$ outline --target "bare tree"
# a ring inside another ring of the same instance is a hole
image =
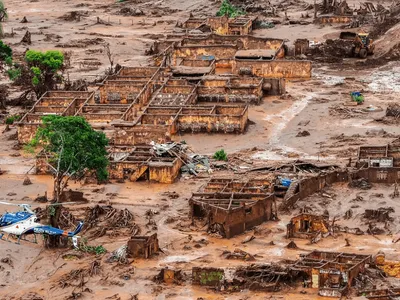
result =
[[[114,55],[111,51],[110,46],[110,44],[108,43],[104,45],[105,52],[108,58],[110,65],[110,67],[107,73],[109,74],[113,74],[114,60]]]

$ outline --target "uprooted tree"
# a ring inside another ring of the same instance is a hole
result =
[[[108,161],[106,148],[108,141],[104,133],[98,132],[92,129],[92,128],[83,117],[75,116],[44,116],[42,119],[43,123],[39,128],[35,136],[28,145],[30,149],[39,147],[43,148],[42,153],[46,156],[46,160],[54,179],[53,199],[55,203],[60,202],[60,198],[64,190],[67,188],[69,180],[80,180],[89,175],[96,175],[98,182],[106,181],[108,176],[107,169]],[[58,205],[53,207],[50,216],[50,222],[51,226],[58,227],[61,207]],[[49,237],[47,240],[47,247],[57,247],[60,240],[56,237]]]

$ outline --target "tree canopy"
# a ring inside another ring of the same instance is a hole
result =
[[[43,93],[47,90],[53,89],[54,85],[57,81],[55,77],[60,69],[62,69],[64,61],[64,55],[59,51],[51,51],[43,52],[32,50],[28,50],[25,55],[25,59],[32,73],[32,84],[40,90],[44,90]]]
[[[48,157],[48,161],[54,171],[55,185],[59,184],[61,186],[55,188],[55,193],[61,193],[70,178],[76,179],[80,179],[88,172],[95,172],[98,180],[101,181],[106,180],[108,176],[107,169],[108,161],[106,148],[108,141],[104,133],[93,130],[84,118],[79,116],[58,116],[52,115],[42,117],[43,123],[39,128],[34,138],[31,142],[31,146],[42,146],[44,151]]]

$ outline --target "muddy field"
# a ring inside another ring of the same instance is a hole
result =
[[[390,197],[395,185],[391,183],[375,183],[367,190],[351,187],[346,183],[335,183],[312,195],[298,201],[290,211],[279,212],[277,220],[263,223],[244,233],[227,240],[211,233],[190,218],[189,198],[212,178],[233,176],[242,180],[270,174],[263,166],[279,165],[301,160],[320,165],[334,165],[344,167],[352,160],[354,166],[360,146],[388,144],[400,136],[399,121],[388,122],[384,114],[390,104],[399,103],[400,89],[398,50],[400,28],[398,24],[378,38],[375,56],[365,60],[347,57],[338,61],[313,60],[312,78],[308,80],[287,80],[285,95],[265,97],[260,105],[250,105],[249,113],[250,124],[244,134],[199,133],[195,134],[177,134],[172,140],[184,140],[197,153],[211,156],[222,147],[228,154],[230,167],[213,167],[213,171],[196,176],[182,175],[174,184],[163,184],[144,181],[99,185],[73,181],[68,188],[82,192],[88,203],[66,207],[73,217],[87,217],[88,211],[98,205],[108,205],[117,210],[127,210],[134,216],[127,226],[114,230],[106,221],[81,234],[92,245],[103,245],[108,253],[98,255],[83,253],[77,255],[70,249],[44,250],[41,237],[38,244],[0,241],[0,299],[122,299],[330,299],[319,296],[316,288],[304,288],[301,284],[285,285],[274,293],[244,289],[234,292],[191,285],[192,267],[211,267],[231,270],[254,263],[274,263],[297,260],[301,255],[315,250],[374,255],[383,250],[388,260],[399,260],[400,243],[391,242],[399,234],[400,206],[398,199]],[[152,1],[109,1],[49,0],[27,1],[6,0],[9,19],[2,24],[6,36],[3,40],[12,46],[17,57],[21,57],[26,49],[70,51],[71,55],[70,67],[65,72],[73,80],[84,79],[90,82],[102,77],[109,64],[103,45],[109,43],[115,63],[130,67],[153,65],[153,58],[145,53],[155,41],[177,30],[176,24],[185,20],[192,14],[197,17],[215,16],[220,1],[176,0]],[[34,175],[35,158],[18,146],[16,125],[8,130],[3,123],[0,127],[0,179],[0,200],[16,204],[27,203],[43,208],[47,206],[33,201],[38,197],[53,192],[53,178],[48,175]],[[253,36],[286,39],[291,47],[295,39],[307,39],[318,42],[337,37],[343,28],[341,24],[313,24],[313,0],[296,1],[261,1],[260,5],[282,7],[277,16],[265,16],[264,10],[257,12],[264,20],[277,21],[275,27],[253,30]],[[294,239],[297,249],[286,248],[291,240],[286,238],[287,225],[292,218],[305,210],[314,214],[323,214],[326,209],[339,226],[356,227],[368,232],[369,221],[362,217],[366,209],[377,209],[391,207],[391,220],[373,225],[383,230],[375,234],[356,235],[348,233],[331,235],[314,244],[305,239]],[[147,236],[156,233],[158,237],[160,252],[148,259],[136,258],[125,264],[108,261],[111,253],[127,243],[131,235]],[[165,267],[182,270],[185,279],[176,284],[157,283],[153,278]],[[223,253],[238,248],[254,256],[256,261],[225,259]],[[366,101],[360,106],[344,106],[353,91],[362,91]],[[10,97],[20,95],[20,87],[12,85],[4,74],[0,74],[0,84],[10,85]],[[400,286],[398,279],[388,277],[378,283],[378,287]],[[25,45],[20,42],[27,29],[32,33],[32,45]],[[5,113],[25,112],[25,108],[10,106]],[[289,20],[303,20],[305,24],[291,24],[285,21],[285,9]],[[307,177],[308,173],[294,171],[289,176]],[[369,24],[353,30],[368,31],[375,27]],[[0,205],[0,212],[13,211],[14,207]],[[31,186],[22,184],[26,175],[32,182]],[[347,1],[352,8],[360,1]],[[94,271],[93,261],[99,262],[98,270]],[[370,1],[389,5],[391,1]],[[91,83],[88,90],[95,90],[97,86]],[[277,198],[277,206],[283,202],[283,198]],[[350,209],[352,217],[344,218]],[[101,235],[96,229],[105,228]],[[24,16],[28,23],[20,23]],[[248,237],[255,238],[243,244]]]

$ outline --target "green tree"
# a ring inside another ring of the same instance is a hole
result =
[[[35,136],[27,146],[35,148],[39,146],[43,148],[43,152],[47,158],[48,166],[52,171],[54,182],[53,196],[56,203],[59,202],[61,195],[68,185],[69,179],[80,180],[86,175],[90,173],[96,174],[98,181],[105,181],[108,177],[107,169],[108,161],[106,148],[108,141],[104,133],[95,131],[82,116],[58,116],[52,115],[42,117],[43,124],[39,128]],[[55,206],[53,212],[50,217],[50,225],[58,227],[58,221],[61,209],[61,206]],[[53,247],[58,246],[59,240],[50,238],[49,237],[48,246]]]
[[[31,82],[35,89],[38,96],[49,90],[53,90],[58,82],[62,81],[62,75],[58,72],[63,69],[64,60],[64,56],[62,52],[58,51],[49,51],[43,52],[32,50],[28,50],[25,55],[25,59],[31,72]]]
[[[12,49],[6,44],[2,41],[0,39],[0,61],[1,61],[5,62],[7,59],[12,57]]]

